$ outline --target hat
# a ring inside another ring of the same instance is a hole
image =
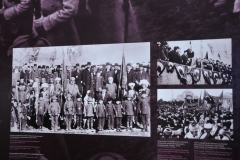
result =
[[[49,68],[49,66],[46,66],[46,68]]]
[[[42,68],[45,68],[45,65],[43,65]]]
[[[136,83],[129,83],[128,86],[133,86],[134,88],[135,84]]]
[[[106,65],[110,65],[110,63],[108,62],[106,62]]]
[[[76,63],[76,66],[79,66],[79,63]]]
[[[75,81],[75,77],[71,77],[70,79],[71,81]]]
[[[37,66],[37,64],[34,64],[34,66]]]
[[[52,95],[52,99],[55,100],[58,98],[54,95],[53,97]]]
[[[87,62],[87,65],[91,65],[91,62]]]
[[[48,83],[44,83],[40,86],[43,87],[47,88],[48,87]]]
[[[118,66],[118,63],[113,64],[116,66]]]
[[[57,78],[56,76],[55,81],[60,81],[62,79],[58,77]]]
[[[108,80],[113,79],[113,77],[108,77]]]
[[[143,79],[141,80],[140,81],[140,85],[144,85],[149,86],[150,85],[148,81],[149,80]]]
[[[41,93],[40,92],[39,97],[43,97],[43,94]]]

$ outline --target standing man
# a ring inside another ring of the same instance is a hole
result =
[[[91,76],[91,62],[87,62],[87,66],[85,70],[84,71],[84,76],[82,77],[83,79],[83,83],[85,92],[84,95],[85,95],[87,90],[91,90],[91,81],[92,83]]]
[[[82,94],[83,93],[82,88],[82,72],[81,72],[79,63],[76,64],[76,69],[73,73],[73,75],[75,78],[75,82],[78,87],[79,92]]]
[[[67,96],[67,100],[64,105],[64,113],[66,117],[65,116],[66,120],[66,130],[71,130],[71,126],[72,118],[74,114],[74,104],[71,98],[71,96],[69,93]]]
[[[54,96],[53,95],[52,100],[54,102],[50,103],[49,109],[49,113],[51,117],[51,123],[52,129],[55,133],[56,128],[58,125],[58,118],[60,114],[60,106],[58,102],[57,103],[57,98],[58,97]]]
[[[75,78],[73,77],[71,77],[70,81],[70,85],[69,83],[66,88],[66,92],[67,94],[71,94],[72,97],[73,95],[73,101],[75,102],[77,94],[78,92],[79,94],[79,90],[78,87],[75,83]]]

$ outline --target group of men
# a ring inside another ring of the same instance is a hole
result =
[[[201,139],[222,140],[226,140],[230,141],[234,139],[233,132],[233,113],[230,111],[220,110],[216,111],[210,110],[186,109],[178,109],[176,110],[167,105],[163,105],[159,108],[158,127],[158,134],[160,138],[174,138],[197,139]]]
[[[52,67],[34,64],[32,67],[26,64],[21,67],[15,66],[12,76],[12,105],[11,126],[14,127],[17,121],[17,126],[21,131],[33,128],[41,130],[43,126],[53,131],[60,129],[64,129],[68,130],[75,129],[96,129],[100,131],[107,128],[112,129],[116,126],[116,131],[121,132],[121,126],[125,126],[129,130],[133,131],[133,127],[137,127],[142,128],[142,131],[148,131],[150,110],[149,71],[148,67],[141,64],[126,64],[127,88],[123,88],[121,82],[121,66],[117,64],[112,65],[108,62],[103,65],[91,65],[91,61],[85,65],[80,66],[77,62],[76,66],[68,65],[63,68],[59,65]]]

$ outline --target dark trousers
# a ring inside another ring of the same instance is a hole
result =
[[[83,116],[82,114],[77,114],[76,117],[77,127],[82,128],[82,124]]]
[[[105,121],[105,117],[98,117],[98,127],[99,129],[103,129],[104,127]]]
[[[148,118],[147,114],[141,114],[141,117],[143,125],[143,129],[147,129],[148,122]]]
[[[44,115],[38,115],[37,118],[38,121],[37,122],[39,126],[43,126],[44,122]]]
[[[23,118],[20,118],[20,122],[19,127],[20,125],[20,130],[26,130],[27,120]]]
[[[72,115],[70,114],[66,115],[65,114],[66,125],[66,129],[71,129]]]
[[[108,128],[114,128],[114,115],[108,115]]]
[[[117,127],[115,128],[120,129],[120,126],[122,121],[122,117],[116,117],[116,121]]]
[[[132,128],[133,115],[127,115],[127,127],[130,128],[128,127]]]

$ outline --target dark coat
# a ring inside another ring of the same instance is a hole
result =
[[[79,0],[67,0],[61,1],[63,0],[41,0],[41,10],[44,17],[43,20],[43,25],[44,29],[46,32],[46,37],[50,44],[54,46],[67,45],[79,45],[80,41],[78,35],[75,24],[73,20],[73,16],[77,14],[78,10],[78,8]]]
[[[147,98],[142,99],[144,98],[139,99],[138,106],[138,107],[141,112],[141,114],[145,114],[149,115],[150,113],[150,101],[149,97],[145,97]]]
[[[81,84],[82,78],[82,74],[81,70],[77,71],[76,69],[73,73],[73,75],[75,78],[75,82],[78,87],[79,87],[79,91],[82,87],[82,82]]]
[[[91,80],[92,82],[91,77],[92,79],[91,74],[91,70],[86,69],[84,70],[83,79],[83,83],[85,84],[86,90],[90,90],[91,86]]]
[[[99,117],[105,117],[106,111],[105,113],[105,108],[104,104],[98,104],[96,107],[96,115]]]
[[[136,74],[136,79],[138,82],[143,79],[145,79],[149,81],[149,74],[147,72],[143,71],[142,70],[142,74],[141,71],[138,71]]]
[[[120,70],[117,70],[115,74],[115,70],[114,69],[114,73],[113,82],[118,86],[119,86],[120,78]]]
[[[75,113],[78,115],[82,115],[84,110],[83,103],[81,101],[77,101],[77,103],[76,101],[74,105],[75,107]]]
[[[103,78],[102,76],[98,77],[96,75],[94,83],[95,84],[94,89],[95,87],[96,91],[99,91],[99,88],[102,88],[104,79]]]
[[[125,100],[123,104],[124,112],[125,110],[126,115],[134,115],[134,105],[132,101],[131,100],[129,101],[130,100]]]
[[[127,73],[127,84],[131,82],[135,82],[135,75],[133,70],[130,70],[128,74],[128,70]]]

